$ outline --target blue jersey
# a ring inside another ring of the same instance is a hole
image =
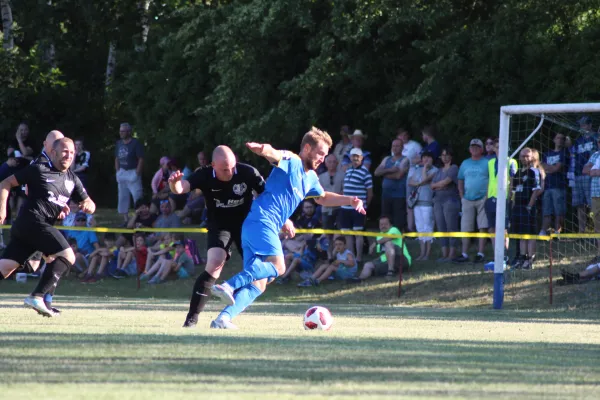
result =
[[[246,221],[262,222],[274,231],[279,232],[285,222],[293,213],[301,202],[308,197],[320,197],[324,195],[324,190],[320,184],[317,174],[313,170],[306,172],[300,158],[294,153],[287,151],[281,151],[281,160],[277,163],[266,181],[265,190],[253,203]]]

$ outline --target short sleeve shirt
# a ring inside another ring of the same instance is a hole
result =
[[[142,144],[136,138],[132,138],[130,142],[126,143],[122,140],[117,141],[115,149],[115,157],[118,159],[120,168],[126,170],[131,170],[136,168],[139,159],[144,157],[144,149]]]
[[[466,200],[473,201],[479,200],[483,198],[487,195],[489,177],[488,160],[484,158],[477,160],[469,159],[464,160],[459,169],[458,176],[458,180],[464,180],[464,197]]]

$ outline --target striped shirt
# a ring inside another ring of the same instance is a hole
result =
[[[373,187],[372,177],[367,168],[361,165],[361,166],[357,168],[350,166],[347,170],[344,177],[343,194],[347,196],[355,196],[363,201],[363,205],[366,209],[367,191]],[[352,206],[343,206],[343,208],[352,209]]]

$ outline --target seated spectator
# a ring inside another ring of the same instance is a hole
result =
[[[329,279],[330,276],[334,275],[336,279],[340,279],[345,280],[354,277],[357,273],[357,263],[354,255],[346,246],[346,240],[344,236],[340,236],[335,239],[333,256],[329,263],[322,264],[311,277],[299,284],[298,287],[318,286],[322,281]]]
[[[71,168],[73,171],[79,178],[83,186],[87,188],[88,186],[88,182],[87,175],[89,167],[90,157],[90,153],[84,149],[84,143],[82,138],[75,139],[75,156]]]
[[[160,204],[160,214],[154,223],[154,228],[180,228],[182,225],[180,218],[172,212],[172,206],[168,200],[162,200]],[[147,238],[151,243],[155,243],[158,237],[164,236],[164,233],[160,233],[151,235]]]
[[[177,210],[183,210],[187,202],[188,197],[189,193],[176,194],[172,192],[169,192],[169,196],[168,198],[174,213]],[[169,174],[173,173],[180,170],[179,164],[176,160],[172,159],[168,162]]]
[[[316,213],[316,205],[313,200],[309,199],[302,202],[302,214],[294,222],[295,229],[314,229],[322,227],[320,221]],[[282,245],[283,249],[295,253],[301,253],[301,249],[305,247],[306,241],[313,238],[313,234],[301,234],[292,239],[284,239]]]
[[[169,233],[165,233],[160,240],[147,250],[147,259],[143,274],[140,277],[140,279],[149,279],[160,267],[163,259],[173,259],[175,254],[174,242],[176,241],[173,234]]]
[[[412,169],[408,177],[408,184],[416,193],[417,200],[414,209],[415,223],[418,232],[433,232],[434,228],[433,205],[433,192],[430,184],[432,180],[437,172],[437,168],[433,166],[433,154],[429,152],[424,152],[421,156],[421,164]],[[431,249],[432,237],[419,237],[420,245],[420,256],[415,260],[428,260],[430,255]]]
[[[148,256],[148,249],[146,245],[146,237],[141,233],[134,235],[135,253],[135,257],[137,269],[137,274],[140,275],[145,269],[146,264]]]
[[[122,236],[126,241],[119,249],[117,257],[117,262],[116,269],[111,276],[118,279],[130,276],[135,276],[137,273],[137,267],[136,263],[135,254],[136,247],[130,241],[127,236]]]
[[[95,249],[95,250],[88,255],[89,265],[88,269],[84,277],[81,281],[83,283],[95,283],[103,279],[106,267],[114,255],[117,250],[115,243],[116,239],[114,234],[110,233],[106,233],[104,237],[104,245]]]
[[[200,190],[195,190],[190,192],[187,198],[186,203],[182,210],[175,213],[181,218],[183,224],[188,225],[194,223],[194,221],[201,222],[202,215],[205,208],[205,198]]]
[[[75,219],[78,214],[82,214],[86,217],[86,222],[85,227],[96,227],[96,222],[92,214],[86,214],[80,211],[79,204],[73,201],[70,201],[69,204],[70,211],[68,215],[63,219],[63,226],[69,227],[70,226],[76,226]]]
[[[148,200],[140,199],[135,202],[135,213],[129,219],[127,226],[128,229],[146,228],[150,228],[154,227],[154,224],[159,215],[151,213],[149,204]]]
[[[412,259],[401,237],[396,238],[382,237],[380,236],[376,238],[376,242],[371,245],[369,251],[370,254],[376,253],[379,255],[373,260],[365,263],[359,276],[351,281],[355,282],[359,282],[372,276],[385,276],[392,277],[399,269],[401,264],[405,271],[411,266]],[[382,233],[398,235],[401,236],[401,232],[397,228],[392,226],[389,217],[382,215],[379,219],[379,228]]]
[[[78,275],[85,273],[88,267],[87,261],[84,255],[80,251],[77,244],[77,240],[74,238],[67,239],[69,244],[75,255],[76,259],[75,263],[73,264],[73,268],[77,271]]]
[[[286,270],[284,274],[276,282],[280,284],[287,283],[290,279],[291,275],[296,272],[300,273],[301,277],[312,274],[320,254],[328,241],[324,234],[318,240],[312,239],[307,240],[297,252],[289,253],[285,256]]]
[[[100,248],[96,232],[91,231],[68,230],[66,234],[67,239],[72,238],[76,240],[77,242],[79,252],[85,256],[87,256],[91,253]],[[79,211],[74,214],[73,222],[75,227],[87,227],[88,215]]]
[[[584,270],[580,272],[576,273],[569,272],[565,270],[561,270],[561,274],[563,279],[558,281],[559,285],[577,284],[586,283],[594,279],[600,279],[600,263],[595,263],[590,265]]]
[[[164,155],[159,161],[160,167],[153,177],[151,182],[152,194],[152,200],[150,208],[150,212],[154,214],[158,213],[161,200],[168,200],[170,192],[168,181],[171,172],[169,166],[170,159]]]
[[[175,255],[173,259],[162,259],[161,263],[154,275],[148,282],[148,284],[161,284],[165,282],[170,275],[177,279],[187,279],[194,275],[195,271],[194,263],[189,255],[186,253],[184,241],[179,240],[173,243],[175,247]]]

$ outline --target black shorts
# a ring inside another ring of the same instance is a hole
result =
[[[360,231],[364,230],[366,221],[366,216],[353,209],[349,209],[341,208],[339,212],[338,229],[343,230],[349,230]]]
[[[21,265],[34,253],[38,251],[47,256],[54,255],[70,247],[66,239],[58,229],[51,225],[44,223],[37,222],[29,224],[23,222],[12,226],[11,231],[11,239],[3,254],[3,258],[15,261]]]
[[[537,228],[537,210],[535,206],[529,211],[525,208],[527,206],[517,205],[513,207],[511,215],[511,233],[520,234],[525,234],[536,235],[540,232]]]
[[[207,249],[216,248],[221,248],[225,250],[227,254],[227,261],[231,256],[231,247],[234,242],[240,255],[242,255],[241,230],[241,223],[239,228],[235,229],[218,227],[209,225],[208,227],[207,240]]]

